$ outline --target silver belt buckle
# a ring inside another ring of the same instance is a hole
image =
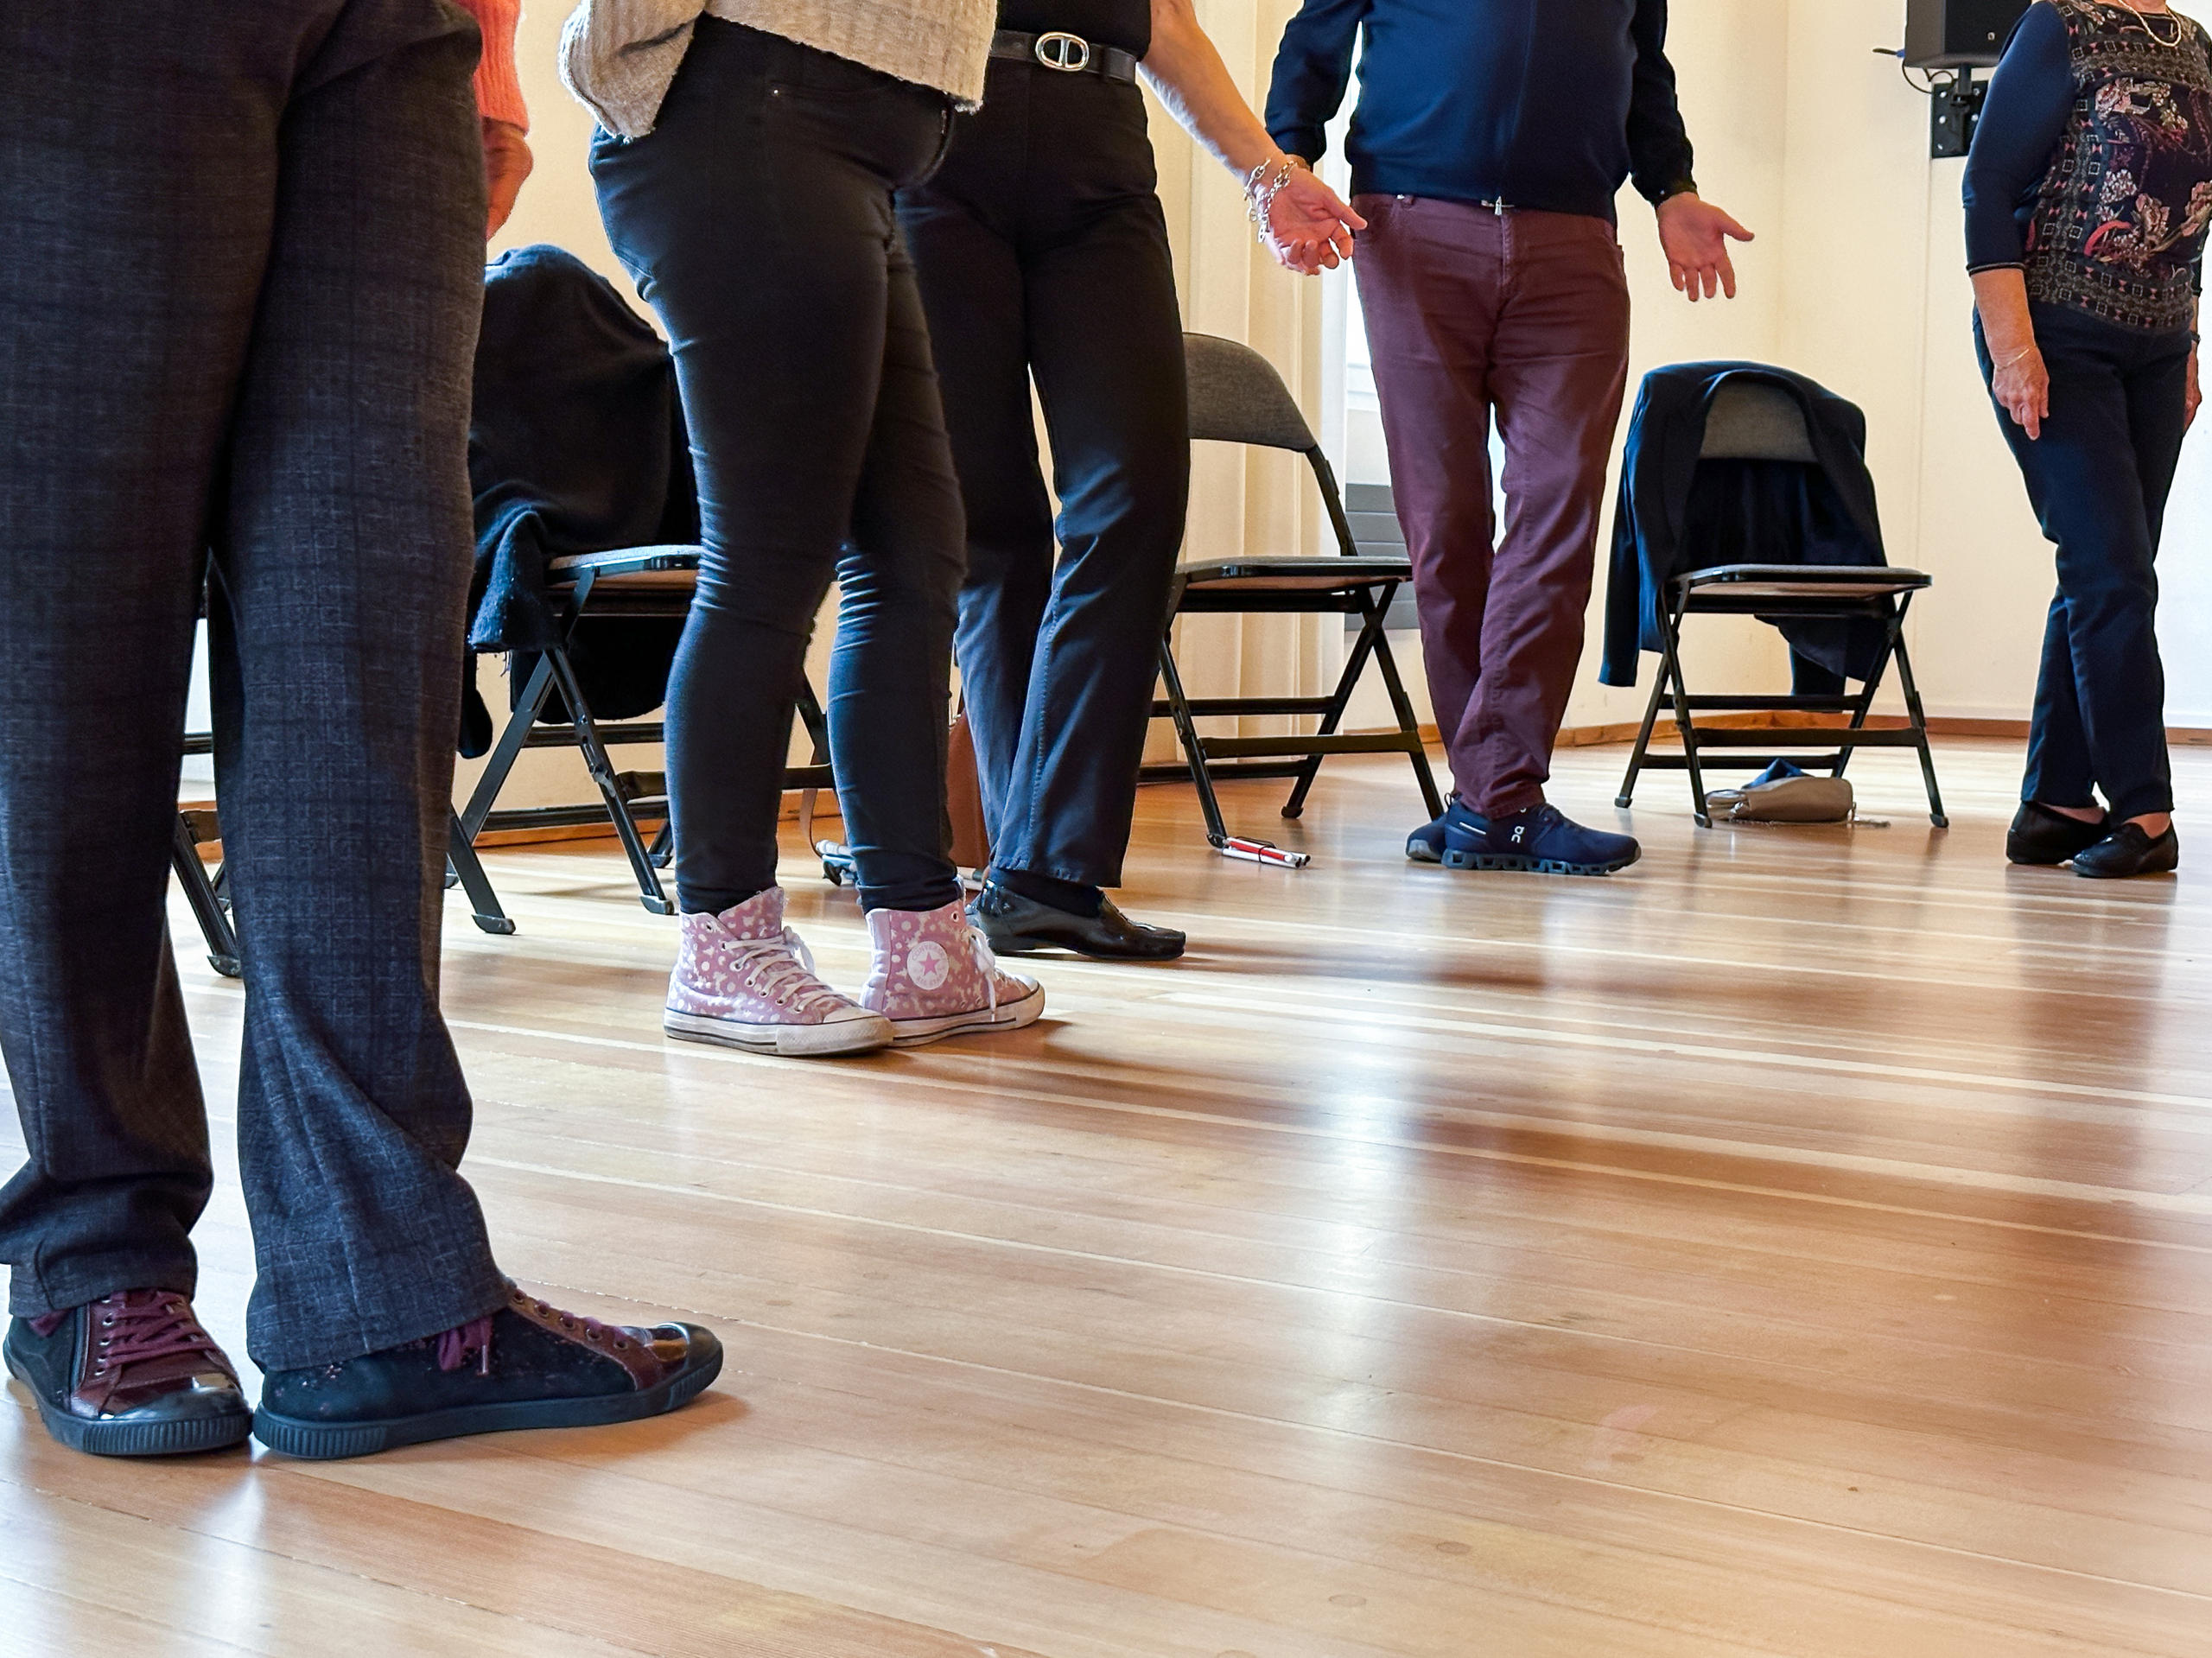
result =
[[[1090,66],[1092,50],[1090,43],[1081,36],[1064,32],[1052,32],[1039,35],[1034,42],[1033,54],[1040,66],[1058,72],[1071,73],[1081,73]]]

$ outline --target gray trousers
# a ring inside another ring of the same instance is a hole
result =
[[[448,0],[75,0],[0,9],[0,1039],[29,1159],[0,1194],[0,1246],[18,1316],[62,1309],[128,1287],[194,1288],[190,1231],[211,1191],[207,1121],[164,912],[197,593],[211,562],[219,797],[246,978],[237,1137],[259,1271],[248,1321],[251,1354],[266,1369],[328,1363],[467,1322],[502,1299],[477,1201],[458,1172],[471,1105],[437,1003],[442,884],[471,537],[466,454],[473,345],[480,302],[484,187],[470,78],[479,48],[474,22]]]

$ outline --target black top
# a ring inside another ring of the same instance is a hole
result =
[[[1032,34],[1062,32],[1076,35],[1095,44],[1120,48],[1141,60],[1149,50],[1151,34],[1151,0],[1001,0],[999,27]]]
[[[1323,126],[1338,111],[1346,89],[1356,38],[1363,29],[1360,97],[1346,146],[1357,191],[1445,198],[1612,219],[1614,196],[1628,177],[1653,202],[1693,187],[1693,155],[1676,104],[1675,73],[1664,54],[1667,0],[1307,0],[1288,26],[1276,59],[1265,124],[1284,149],[1317,162],[1325,147]]]
[[[2212,211],[2212,41],[2200,25],[2177,14],[2147,14],[2096,0],[2040,0],[2020,20],[1993,77],[1965,175],[1968,270],[2023,269],[2031,300],[2070,307],[2125,327],[2173,333],[2190,327]]]

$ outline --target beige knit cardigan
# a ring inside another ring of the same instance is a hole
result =
[[[742,23],[872,67],[892,76],[945,92],[967,108],[981,102],[997,0],[582,0],[564,29],[559,60],[563,82],[607,130],[623,137],[639,137],[651,130],[702,15]]]

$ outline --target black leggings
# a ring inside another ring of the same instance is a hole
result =
[[[919,297],[893,214],[893,191],[927,175],[940,156],[951,114],[945,97],[773,35],[702,18],[652,133],[628,143],[601,132],[590,161],[610,241],[670,334],[697,470],[705,558],[667,695],[668,761],[681,909],[717,913],[775,883],[782,775],[811,625],[834,576],[842,594],[827,711],[842,809],[866,907],[926,911],[958,899],[961,889],[946,848],[943,791],[952,627],[964,562],[963,517]]]

